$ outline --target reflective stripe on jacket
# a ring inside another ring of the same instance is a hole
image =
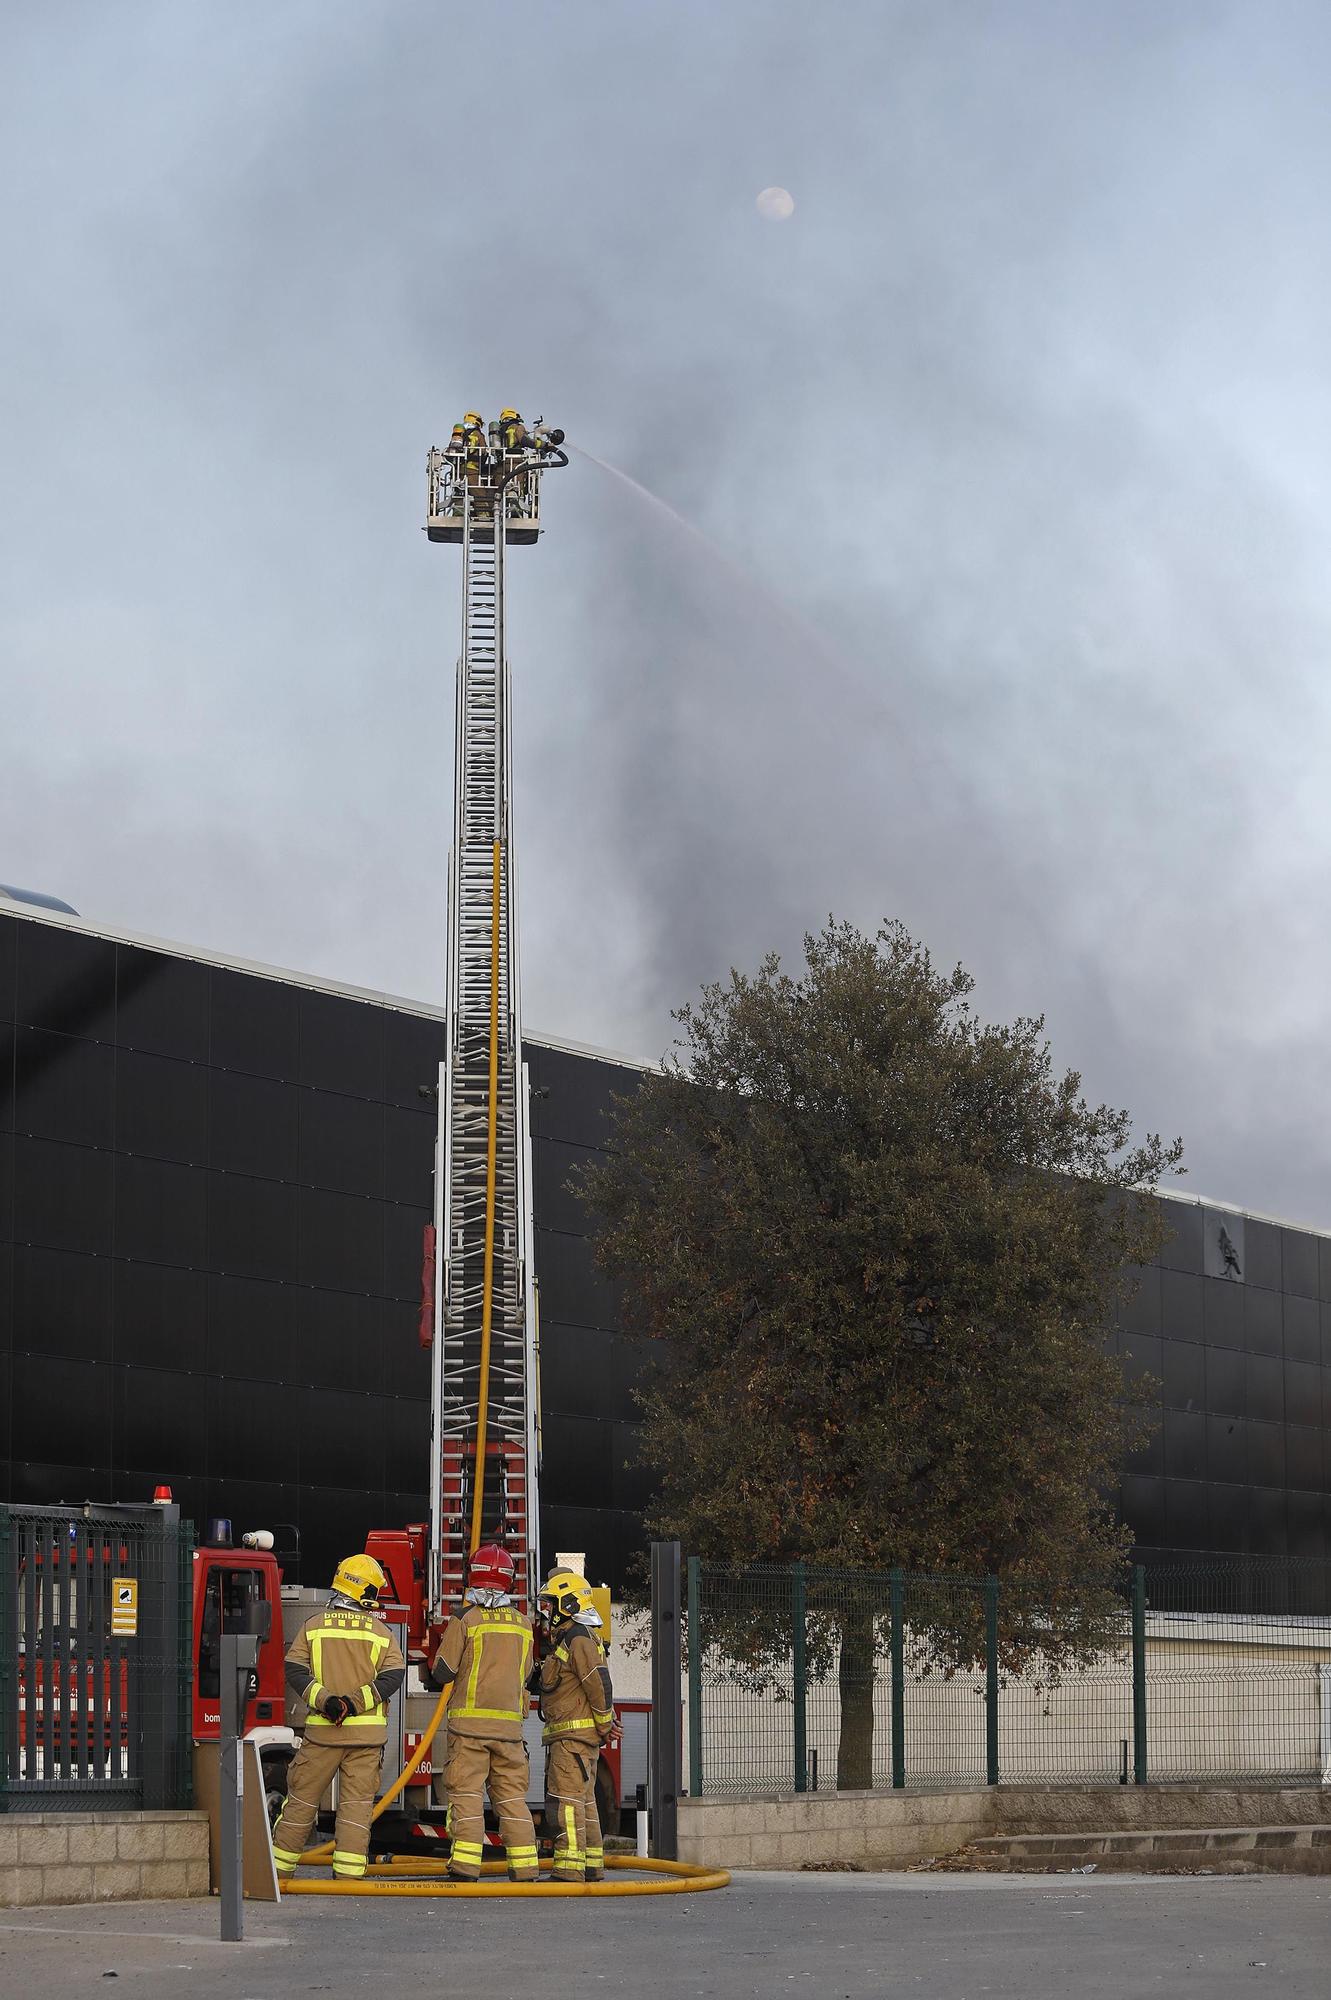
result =
[[[570,1626],[541,1663],[540,1704],[543,1723],[543,1741],[548,1744],[558,1738],[581,1735],[607,1740],[614,1725],[613,1694],[604,1645],[583,1626]]]
[[[447,1625],[432,1667],[436,1685],[452,1684],[447,1711],[449,1733],[512,1741],[521,1737],[528,1706],[526,1687],[534,1639],[529,1621],[511,1606],[470,1604]]]
[[[304,1620],[286,1654],[288,1680],[310,1710],[305,1726],[307,1733],[325,1740],[342,1735],[349,1742],[382,1743],[387,1735],[386,1703],[405,1677],[405,1661],[387,1625],[367,1611],[330,1605]],[[355,1708],[341,1723],[333,1723],[318,1711],[329,1693],[347,1697]]]

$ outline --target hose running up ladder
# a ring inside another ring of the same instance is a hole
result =
[[[502,856],[498,840],[493,847],[492,926],[490,998],[490,1077],[485,1234],[485,1284],[483,1300],[478,1421],[469,1548],[473,1553],[480,1541],[483,1491],[483,1471],[488,1405],[491,1330],[496,1178],[499,1021],[501,878]],[[371,1816],[372,1824],[395,1802],[423,1761],[444,1719],[450,1688],[442,1690],[420,1743],[390,1788],[374,1806]],[[331,1859],[335,1842],[329,1841],[302,1854],[302,1865]],[[287,1884],[307,1892],[320,1884]]]

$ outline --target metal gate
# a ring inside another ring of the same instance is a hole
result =
[[[191,1609],[193,1534],[175,1506],[89,1506],[76,1509],[0,1506],[0,1812],[97,1808],[153,1809],[181,1807],[191,1803]]]

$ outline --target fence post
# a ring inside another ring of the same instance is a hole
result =
[[[176,1809],[184,1795],[189,1752],[181,1739],[179,1697],[182,1618],[179,1546],[182,1531],[178,1504],[124,1507],[125,1518],[136,1525],[126,1535],[139,1576],[138,1631],[131,1687],[137,1670],[141,1744],[142,1805],[144,1810]]]
[[[799,1794],[808,1789],[807,1749],[807,1645],[806,1622],[806,1580],[804,1563],[795,1562],[792,1571],[792,1645],[794,1789]]]
[[[998,1627],[999,1580],[991,1575],[985,1582],[985,1622],[986,1678],[985,1695],[987,1784],[995,1787],[999,1782],[999,1682]]]
[[[702,1640],[700,1598],[700,1558],[691,1555],[687,1562],[688,1697],[689,1739],[689,1793],[692,1798],[701,1798],[703,1783],[702,1718]]]
[[[905,1787],[905,1743],[904,1710],[905,1684],[904,1659],[904,1571],[895,1567],[890,1573],[891,1740],[892,1782],[894,1790]]]
[[[177,1804],[183,1810],[195,1805],[192,1746],[194,1673],[193,1644],[193,1604],[194,1530],[191,1521],[181,1519],[177,1532],[178,1671],[177,1694],[177,1735],[181,1750]]]
[[[1132,1648],[1132,1686],[1134,1753],[1134,1784],[1145,1785],[1147,1781],[1147,1697],[1145,1639],[1146,1617],[1146,1578],[1144,1566],[1138,1564],[1133,1568],[1131,1624]]]
[[[668,1860],[677,1860],[677,1827],[682,1713],[681,1692],[680,1595],[680,1543],[658,1541],[651,1544],[652,1708],[650,1742],[651,1831],[654,1856]]]

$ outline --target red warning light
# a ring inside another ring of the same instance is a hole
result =
[[[160,1484],[155,1487],[153,1498],[153,1504],[161,1504],[166,1505],[173,1504],[173,1497],[172,1490],[169,1485]]]

